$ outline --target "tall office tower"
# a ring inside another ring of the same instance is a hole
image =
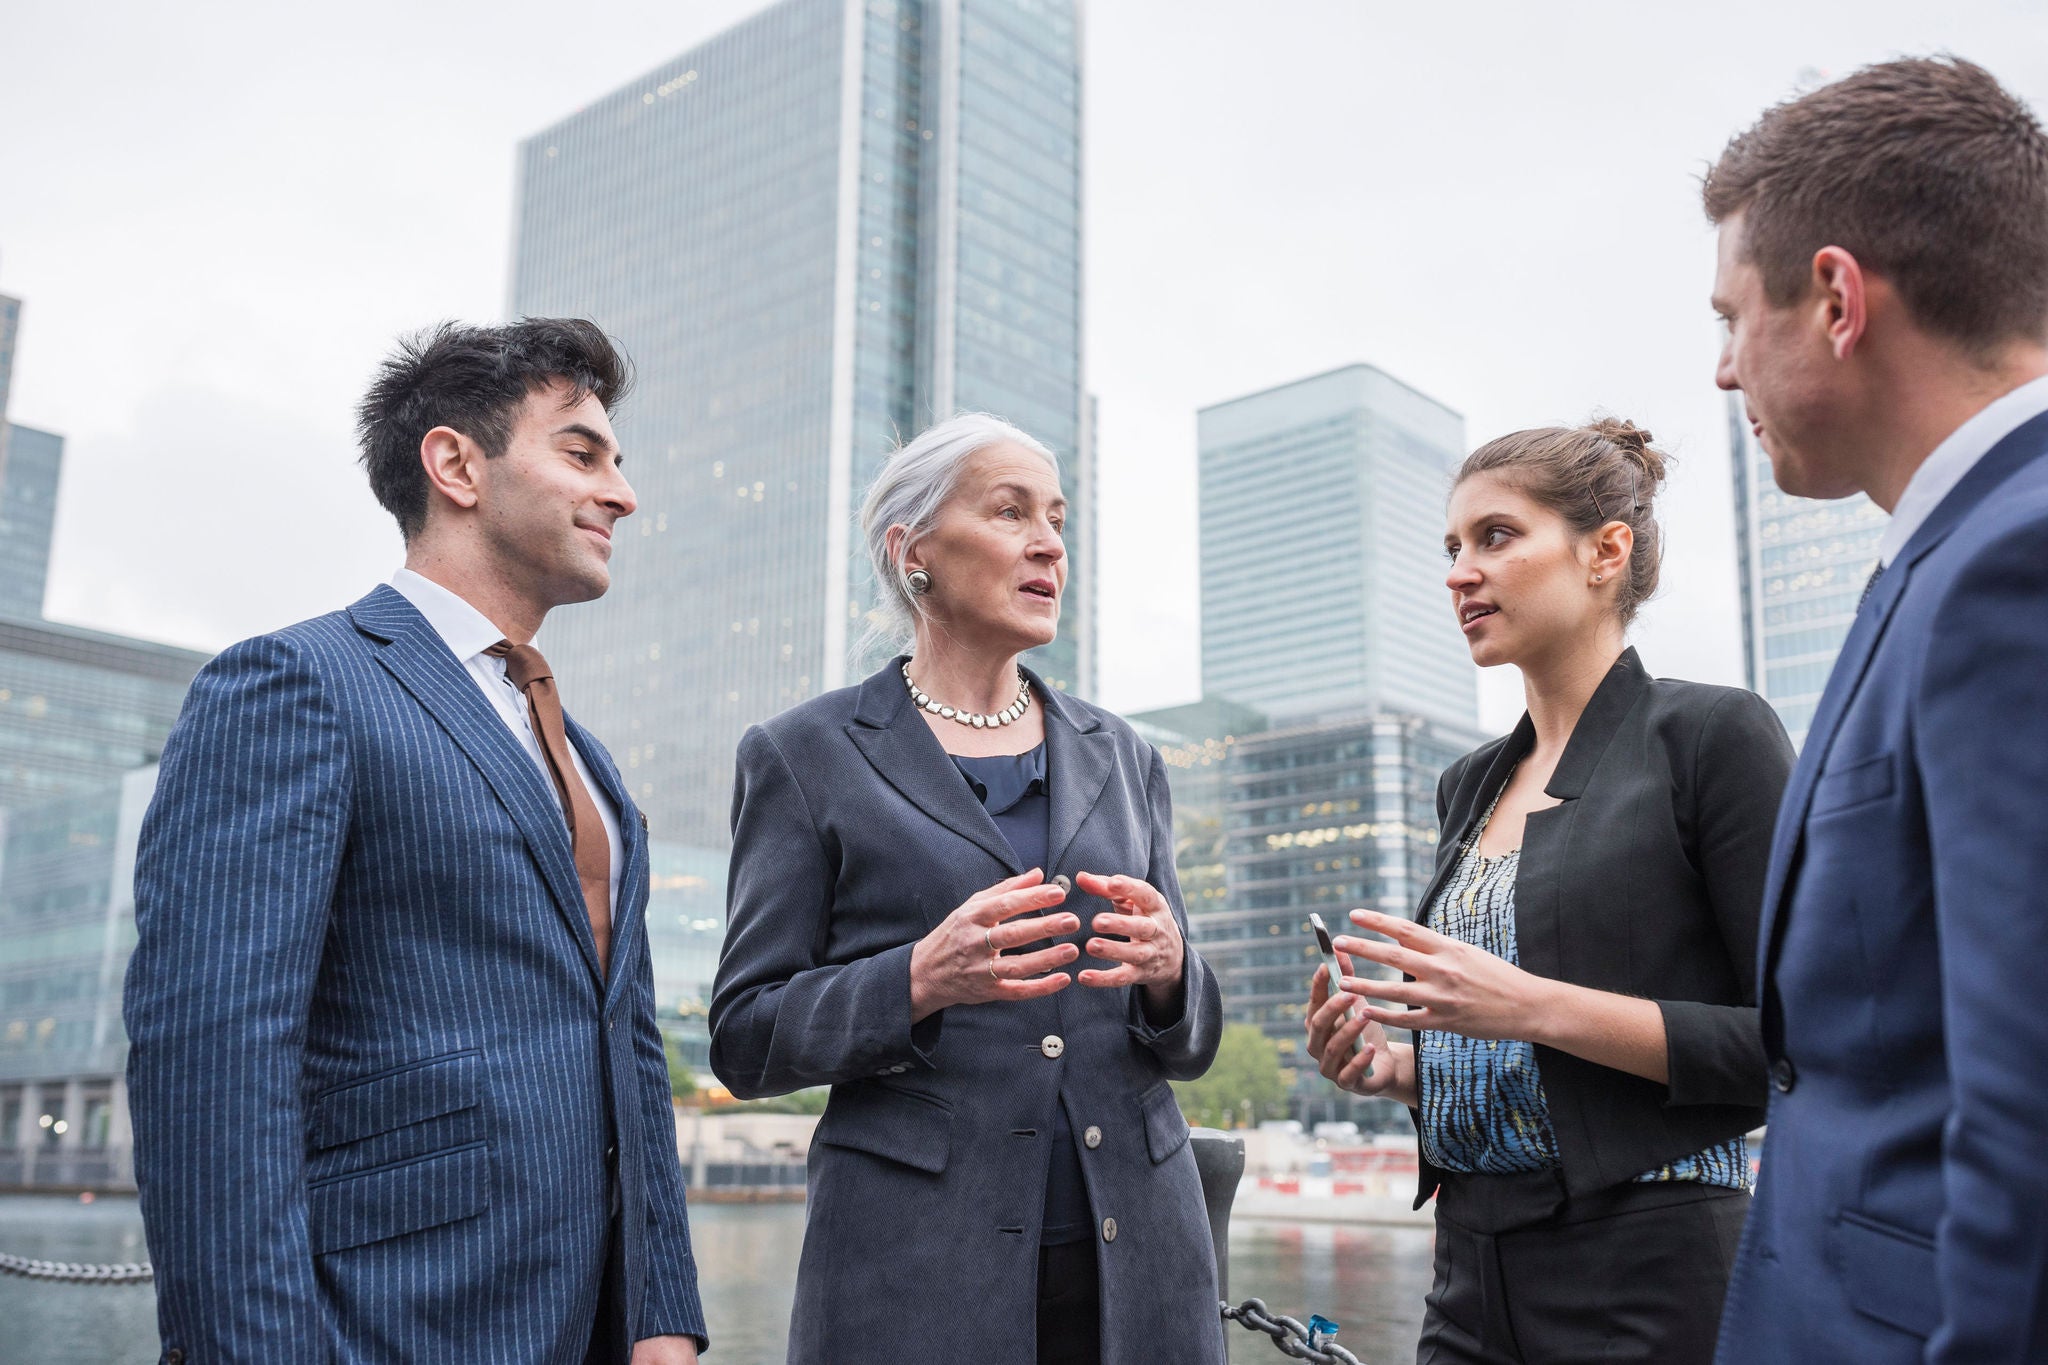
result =
[[[1217,909],[1205,910],[1193,937],[1222,982],[1227,1019],[1259,1025],[1295,1072],[1295,1098],[1303,1117],[1373,1119],[1380,1126],[1402,1127],[1383,1102],[1339,1103],[1305,1052],[1303,1023],[1310,979],[1318,962],[1306,917],[1318,911],[1334,932],[1347,931],[1349,909],[1363,907],[1412,918],[1433,872],[1438,837],[1435,793],[1442,771],[1485,739],[1476,728],[1383,709],[1269,731],[1240,739],[1229,755],[1225,773],[1223,867],[1225,888]]]
[[[1266,718],[1252,709],[1216,699],[1206,699],[1189,704],[1127,715],[1136,733],[1158,749],[1166,766],[1173,807],[1176,875],[1189,918],[1191,937],[1199,944],[1206,938],[1210,918],[1226,910],[1225,846],[1227,838],[1225,819],[1227,761],[1240,741],[1266,730]]]
[[[1476,673],[1451,615],[1443,582],[1442,525],[1450,479],[1465,451],[1461,416],[1370,365],[1353,365],[1203,409],[1198,416],[1199,442],[1203,693],[1256,707],[1279,721],[1377,705],[1469,726],[1477,717]]]
[[[53,623],[0,620],[0,812],[99,792],[131,770],[157,761],[193,677],[209,658],[208,654]]]
[[[134,945],[133,870],[141,820],[155,788],[157,769],[149,765],[75,795],[9,812],[0,825],[0,1187],[133,1187],[124,1068],[128,1042],[120,1015],[124,970]]]
[[[14,355],[20,320],[21,300],[10,296],[0,295],[0,422],[4,422],[10,397]],[[4,463],[4,434],[0,434],[0,463]]]
[[[1217,972],[1227,1021],[1259,1026],[1294,1077],[1294,1102],[1303,1118],[1347,1118],[1398,1128],[1384,1104],[1345,1101],[1322,1083],[1304,1049],[1302,1024],[1310,976],[1317,964],[1306,916],[1318,910],[1334,932],[1346,931],[1345,913],[1358,905],[1411,917],[1432,873],[1437,842],[1435,788],[1442,770],[1485,739],[1477,729],[1379,708],[1273,728],[1257,712],[1214,699],[1131,715],[1132,726],[1162,752],[1173,796],[1176,870],[1189,920],[1189,938]]]
[[[1734,490],[1738,572],[1746,682],[1775,707],[1795,745],[1802,743],[1828,676],[1875,564],[1888,516],[1865,496],[1825,502],[1790,496],[1778,490],[1768,456],[1755,442],[1740,395],[1729,395],[1727,407]]]
[[[745,726],[819,692],[859,680],[888,649],[865,640],[876,591],[855,524],[862,492],[895,442],[955,409],[993,410],[1042,438],[1064,461],[1073,567],[1060,640],[1033,660],[1060,687],[1090,692],[1090,564],[1080,561],[1089,521],[1081,375],[1079,49],[1074,0],[785,0],[522,143],[512,312],[592,317],[632,353],[640,387],[616,418],[641,510],[619,528],[612,589],[601,602],[562,611],[542,639],[570,706],[616,753],[657,837],[705,854],[726,848],[734,749]]]
[[[5,424],[4,448],[0,448],[0,616],[39,621],[42,613],[64,441],[61,436],[12,423]]]
[[[0,617],[37,621],[41,618],[63,446],[62,436],[7,422],[14,360],[19,338],[22,306],[19,299],[0,295]]]

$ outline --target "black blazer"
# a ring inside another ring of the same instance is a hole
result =
[[[1539,1045],[1536,1054],[1568,1191],[1575,1195],[1610,1187],[1761,1125],[1767,1085],[1755,987],[1758,925],[1775,818],[1794,758],[1782,725],[1766,701],[1746,690],[1651,678],[1631,648],[1622,654],[1588,703],[1545,790],[1562,804],[1527,816],[1514,900],[1520,965],[1532,973],[1594,989],[1651,999],[1661,1007],[1667,1032],[1669,1080],[1664,1086]],[[1423,924],[1473,829],[1535,740],[1527,714],[1511,734],[1463,756],[1442,775],[1437,794],[1440,829],[1436,872],[1416,914]],[[1435,1191],[1444,1174],[1423,1158],[1416,1207]]]

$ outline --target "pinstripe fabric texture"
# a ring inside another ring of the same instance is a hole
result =
[[[142,830],[136,873],[137,935],[124,995],[138,1182],[157,1279],[162,1343],[191,1362],[583,1362],[599,1307],[615,1181],[626,1321],[616,1338],[703,1333],[644,923],[648,881],[645,833],[609,755],[571,720],[570,737],[618,810],[627,853],[615,909],[612,976],[602,980],[564,824],[553,791],[425,619],[393,589],[380,587],[350,608],[230,647],[199,675],[164,753],[158,790]]]
[[[728,929],[710,1011],[713,1071],[743,1098],[829,1083],[832,1094],[809,1151],[809,1203],[786,1358],[793,1365],[1034,1365],[1037,1265],[1057,1108],[1073,1132],[1094,1134],[1078,1151],[1099,1257],[1103,1365],[1221,1365],[1226,1356],[1208,1223],[1188,1128],[1167,1081],[1201,1076],[1214,1058],[1223,1021],[1215,976],[1192,946],[1185,949],[1182,1017],[1155,1028],[1132,990],[1071,987],[1046,998],[952,1006],[911,1024],[910,959],[915,943],[972,894],[1026,869],[904,692],[897,660],[861,684],[804,702],[747,731],[738,755]],[[1157,886],[1186,928],[1175,872],[1170,794],[1162,759],[1119,718],[1052,690],[1031,677],[1044,709],[1050,799],[1045,873],[1127,873]],[[1079,945],[1108,903],[1075,889],[1063,906],[1080,917]]]

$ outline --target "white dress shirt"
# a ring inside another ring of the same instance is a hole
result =
[[[486,616],[456,594],[412,570],[401,568],[391,578],[390,585],[417,608],[454,655],[544,777],[548,790],[560,800],[523,693],[509,682],[505,661],[485,652],[506,637]],[[615,912],[624,853],[616,809],[572,740],[567,744],[573,763],[602,819],[610,853],[608,909]]]
[[[2024,423],[2048,410],[2048,376],[2043,376],[2018,387],[1990,403],[1956,429],[1927,458],[1915,472],[1900,497],[1879,546],[1879,563],[1887,569],[1915,532],[1984,455]]]

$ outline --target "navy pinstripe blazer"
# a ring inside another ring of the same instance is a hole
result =
[[[142,830],[135,882],[138,936],[124,995],[138,1182],[157,1282],[165,1358],[197,1362],[583,1362],[597,1317],[616,1179],[625,1320],[617,1337],[703,1333],[644,919],[648,882],[645,830],[608,754],[572,720],[569,735],[619,811],[625,858],[614,915],[611,975],[601,978],[565,824],[551,786],[425,619],[393,589],[381,586],[350,608],[232,646],[199,674],[164,753],[158,789]]]

